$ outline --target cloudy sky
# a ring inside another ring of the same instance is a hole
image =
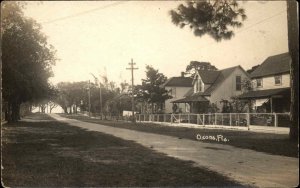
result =
[[[135,73],[135,83],[140,83],[145,76],[145,66],[150,64],[168,77],[177,76],[183,71],[190,61],[208,61],[220,69],[240,65],[246,70],[260,63],[269,56],[276,54],[287,52],[287,30],[286,1],[280,1],[261,2],[253,1],[239,3],[246,10],[247,18],[242,28],[237,29],[234,38],[228,41],[216,42],[208,36],[200,38],[194,36],[189,28],[181,29],[172,23],[168,11],[177,7],[182,1],[128,1],[123,2],[113,1],[67,1],[61,2],[57,1],[51,2],[44,1],[42,2],[27,2],[27,7],[24,11],[26,15],[35,19],[43,26],[42,30],[48,37],[48,41],[57,49],[57,55],[60,60],[53,69],[55,75],[51,80],[54,84],[63,81],[79,81],[93,79],[89,73],[107,75],[109,80],[118,83],[125,80],[130,83],[131,75],[126,68],[132,57],[138,69]]]

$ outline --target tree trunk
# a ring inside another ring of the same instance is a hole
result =
[[[8,101],[8,103],[6,113],[6,119],[8,122],[9,124],[12,120],[12,116],[11,113],[12,105],[10,101]]]
[[[19,114],[20,110],[20,104],[18,102],[14,101],[13,103],[12,101],[12,109],[11,118],[11,122],[18,122],[16,121],[20,120],[20,115],[19,117],[20,113]]]
[[[67,114],[68,114],[67,107],[63,107],[64,113]]]
[[[297,1],[293,0],[287,0],[287,9],[288,31],[288,41],[289,53],[291,57],[292,60],[290,65],[291,71],[290,70],[291,90],[291,97],[290,116],[291,124],[290,129],[290,133],[289,135],[291,140],[293,140],[297,141],[299,136],[298,127],[298,92],[299,84],[297,80],[299,75],[298,71],[299,65],[299,42],[298,44],[299,36],[298,38],[299,32],[297,8]]]

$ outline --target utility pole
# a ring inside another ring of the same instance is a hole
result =
[[[99,93],[100,107],[100,116],[101,118],[100,119],[102,120],[102,94],[101,87],[100,78],[99,80]]]
[[[89,79],[88,86],[88,103],[89,101],[88,105],[89,117],[90,117],[91,104],[90,97],[91,99],[90,85],[90,81]]]
[[[126,68],[127,70],[131,70],[132,82],[132,121],[135,122],[134,109],[135,105],[134,104],[134,93],[133,95],[134,89],[134,76],[133,71],[139,69],[134,67],[135,64],[137,64],[133,62],[133,60],[132,58],[130,64],[129,62],[130,68]]]
[[[101,84],[100,80],[101,74],[99,78],[99,80],[94,74],[90,73],[93,77],[94,77],[96,84],[98,80],[99,86],[99,103],[100,107],[99,105],[100,113],[100,118],[102,121],[102,97]]]

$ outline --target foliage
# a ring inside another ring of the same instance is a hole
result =
[[[191,75],[193,77],[196,71],[201,70],[207,70],[215,71],[219,70],[213,65],[210,64],[212,63],[207,62],[201,62],[195,61],[191,61],[189,65],[187,65],[186,69],[186,73]]]
[[[1,11],[2,15],[1,20],[2,25],[1,29],[2,39],[2,49],[3,95],[4,100],[8,103],[7,107],[8,121],[16,121],[20,118],[19,114],[20,110],[20,105],[23,103],[49,97],[53,88],[51,86],[48,82],[49,77],[53,75],[51,68],[55,63],[56,59],[55,55],[55,51],[53,47],[47,43],[47,37],[40,31],[41,27],[35,20],[24,17],[22,10],[22,4],[15,2],[3,2]]]
[[[175,10],[171,10],[170,13],[173,23],[183,29],[185,26],[189,26],[191,30],[193,30],[195,36],[201,37],[205,34],[207,34],[217,41],[220,41],[224,39],[231,39],[234,34],[232,30],[234,27],[238,28],[242,26],[242,21],[246,20],[245,10],[242,8],[240,8],[236,0],[214,0],[216,1],[208,0],[204,0],[200,1],[189,1],[184,4],[180,4]]]
[[[260,65],[254,65],[256,66],[252,66],[251,69],[250,69],[246,71],[249,75],[250,74],[257,69]]]
[[[243,79],[241,84],[242,90],[243,92],[247,92],[253,90],[253,86],[251,80],[248,78],[244,78],[246,79]]]
[[[208,106],[208,113],[215,113],[219,112],[219,109],[215,103],[210,103]]]
[[[131,100],[127,93],[120,91],[123,90],[116,86],[115,82],[104,82],[104,86],[101,82],[101,94],[102,106],[100,106],[100,93],[99,84],[98,80],[94,83],[86,81],[76,82],[61,82],[57,84],[57,86],[59,93],[54,101],[58,104],[63,108],[65,113],[77,113],[77,109],[80,109],[80,111],[88,111],[89,99],[89,91],[90,93],[90,100],[91,104],[90,113],[100,113],[100,111],[105,115],[109,114],[112,115],[117,115],[121,114],[124,110],[128,110],[131,104]],[[124,83],[123,83],[123,85],[129,85]]]
[[[151,104],[151,110],[152,112],[158,110],[153,108],[155,103],[158,108],[162,109],[162,105],[166,99],[169,99],[170,97],[165,89],[159,86],[166,82],[167,78],[161,73],[160,73],[155,69],[151,66],[147,65],[146,68],[146,79],[142,79],[142,85],[139,85],[135,87],[135,89],[134,93],[138,101],[145,102],[149,104]]]
[[[72,113],[72,109],[75,109],[74,113],[77,113],[77,108],[85,109],[87,107],[88,103],[88,91],[89,85],[87,81],[82,81],[84,82],[72,82],[74,83],[66,82],[61,82],[57,84],[57,87],[59,92],[58,96],[55,101],[63,108],[65,113],[68,113],[68,109],[69,109],[69,113]]]

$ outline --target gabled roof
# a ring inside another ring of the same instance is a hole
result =
[[[211,71],[199,70],[198,72],[204,84],[210,84],[214,83],[218,76],[220,72],[221,71]]]
[[[232,67],[218,71],[219,72],[218,76],[212,85],[204,91],[203,95],[209,95],[228,77],[229,76],[230,76],[233,71],[237,68],[241,68],[243,70],[240,66],[234,66],[236,67]],[[245,73],[247,74],[246,71]]]
[[[191,96],[194,92],[194,88],[189,89],[188,91],[183,97]]]
[[[198,72],[201,77],[202,80],[205,84],[204,79],[206,82],[206,84],[210,83],[212,85],[203,92],[194,93],[194,88],[192,88],[183,96],[185,97],[172,102],[175,103],[179,103],[197,101],[206,101],[208,100],[204,97],[206,96],[210,96],[213,91],[227,78],[238,68],[240,68],[245,74],[249,76],[249,74],[240,66],[236,66],[217,71],[202,71],[204,70],[198,71]],[[204,76],[207,75],[210,77],[205,80]],[[209,72],[211,73],[206,73]]]
[[[167,87],[165,86],[174,87],[192,87],[192,83],[193,79],[189,77],[172,77],[168,79],[165,83],[160,86],[163,87]]]
[[[239,96],[240,99],[244,99],[259,98],[272,97],[270,96],[278,95],[289,94],[290,90],[290,88],[279,88],[275,89],[261,90],[254,91],[250,91]]]
[[[291,58],[289,54],[290,53],[282,53],[284,54],[280,54],[268,57],[263,63],[250,74],[251,78],[255,78],[260,77],[274,75],[282,73],[285,73],[290,71],[290,64]]]

